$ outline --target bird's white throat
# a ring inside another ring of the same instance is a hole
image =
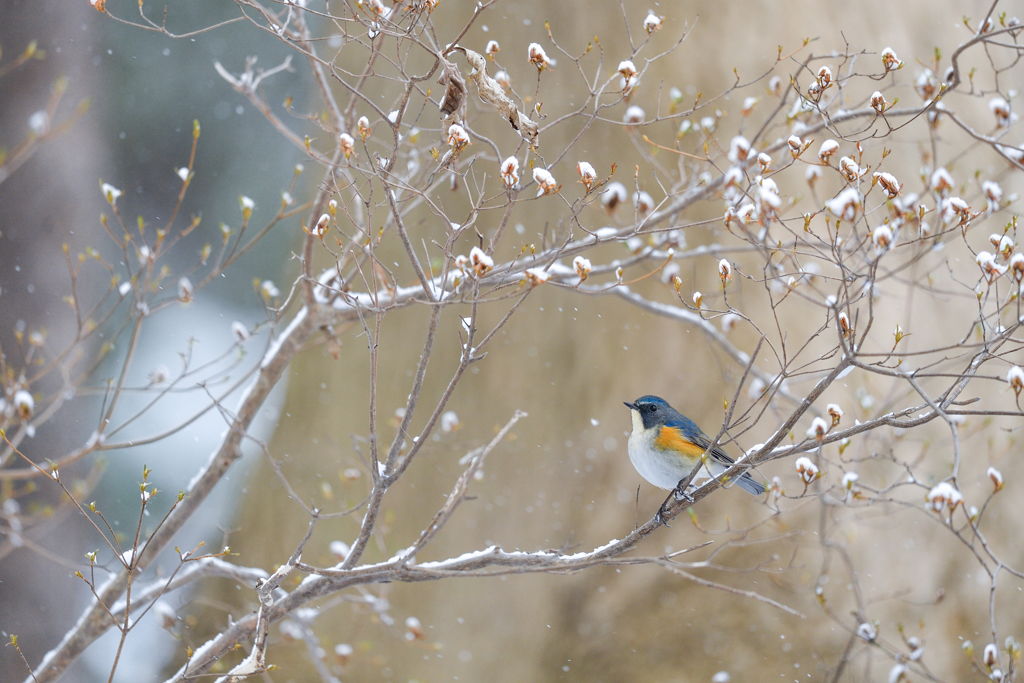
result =
[[[643,421],[639,411],[631,408],[630,408],[632,423],[632,434],[640,436],[644,431]]]

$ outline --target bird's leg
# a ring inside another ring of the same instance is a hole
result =
[[[687,490],[696,475],[704,464],[702,459],[693,469],[689,474],[678,482],[676,487],[673,492],[675,500],[691,504],[695,501],[692,496]]]
[[[684,486],[682,480],[673,492],[673,496],[676,501],[683,502],[690,504],[695,503],[693,496],[686,490],[686,486]]]
[[[687,490],[690,484],[704,463],[700,461],[689,474],[678,482],[676,487],[669,496],[663,503],[653,520],[659,525],[669,526],[666,520],[668,511],[667,507],[670,501],[684,502],[689,505],[695,502],[694,498]]]

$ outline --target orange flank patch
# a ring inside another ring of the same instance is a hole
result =
[[[660,430],[659,434],[654,440],[654,445],[657,449],[677,452],[692,457],[700,457],[703,453],[705,449],[686,438],[678,428],[669,427],[663,425]]]

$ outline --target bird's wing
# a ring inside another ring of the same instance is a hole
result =
[[[655,446],[660,449],[673,451],[696,458],[700,457],[707,448],[707,443],[701,444],[688,435],[685,430],[677,426],[667,424],[662,426],[654,442]]]
[[[736,462],[717,445],[708,455],[715,460],[725,465],[731,465]],[[705,451],[711,444],[711,439],[701,431],[691,436],[691,440]]]

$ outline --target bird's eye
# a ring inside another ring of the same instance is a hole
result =
[[[649,409],[649,412],[656,412],[658,408],[657,407],[656,405],[650,405],[648,409]]]

